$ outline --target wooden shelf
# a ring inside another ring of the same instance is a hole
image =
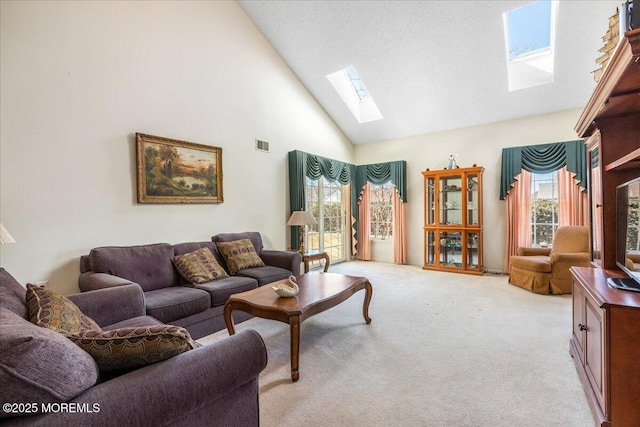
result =
[[[615,161],[605,165],[604,170],[606,171],[626,169],[632,168],[636,168],[640,166],[640,147],[632,152],[620,158]]]

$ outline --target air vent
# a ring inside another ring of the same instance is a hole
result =
[[[269,142],[256,139],[256,150],[269,153]]]

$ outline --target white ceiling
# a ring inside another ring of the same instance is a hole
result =
[[[531,2],[523,1],[239,1],[240,5],[307,88],[352,142],[358,144],[446,130],[585,106],[595,86],[591,72],[596,68],[595,60],[608,26],[608,20],[622,0],[585,1],[563,0],[559,2],[556,34],[555,81],[551,84],[509,92],[502,15],[506,11]],[[350,65],[355,66],[385,119],[360,125],[325,77]]]

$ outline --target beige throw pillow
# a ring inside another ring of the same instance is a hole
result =
[[[216,245],[219,251],[225,259],[228,269],[232,275],[241,270],[254,267],[260,267],[265,265],[261,258],[257,254],[253,245],[250,239],[242,239],[237,241],[227,242],[217,242]]]
[[[167,359],[197,347],[187,330],[181,327],[170,325],[156,325],[143,327],[129,327],[106,331],[86,331],[69,337],[73,342],[92,356],[96,362],[100,371],[104,372],[134,369]]]
[[[201,284],[228,277],[228,275],[222,267],[218,263],[210,249],[205,247],[189,253],[173,257],[172,261],[176,267],[181,276],[185,278],[189,283],[196,284]]]
[[[89,330],[94,330],[101,331],[100,327],[89,317],[83,314],[77,306],[70,300],[64,296],[44,288],[31,284],[27,284],[26,301],[31,322],[39,326],[48,328],[67,336]]]

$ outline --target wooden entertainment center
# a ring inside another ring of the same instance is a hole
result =
[[[600,426],[640,426],[640,293],[610,288],[605,281],[609,277],[625,277],[616,264],[616,187],[640,175],[640,28],[624,33],[575,128],[579,136],[584,137],[588,146],[589,186],[591,214],[592,268],[571,267],[573,278],[573,323],[570,350],[593,412]]]

